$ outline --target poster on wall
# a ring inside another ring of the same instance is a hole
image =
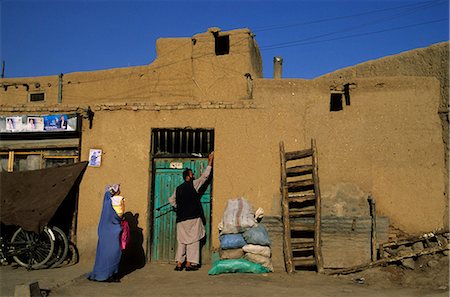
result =
[[[45,130],[44,129],[44,119],[41,117],[27,117],[27,121],[26,130],[30,132],[41,131]]]
[[[22,118],[18,116],[13,116],[15,117],[6,117],[5,124],[5,130],[9,132],[21,131],[23,130],[22,119]]]
[[[77,131],[78,125],[78,118],[77,114],[56,114],[52,115],[29,115],[7,116],[0,116],[0,133],[11,133],[34,132],[56,132]]]
[[[89,161],[88,166],[93,167],[100,167],[101,163],[101,159],[102,151],[101,149],[90,149],[89,154]]]
[[[61,114],[59,115],[49,115],[44,117],[44,128],[46,131],[53,130],[67,130],[68,128],[68,119],[67,115]]]

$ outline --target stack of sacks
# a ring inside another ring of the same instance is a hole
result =
[[[261,265],[268,269],[269,271],[273,271],[273,266],[271,258],[270,240],[266,229],[263,224],[258,224],[257,221],[261,219],[263,215],[263,211],[260,207],[255,214],[250,203],[245,198],[229,199],[219,229],[221,230],[220,237],[220,249],[219,254],[221,260],[242,258]]]
[[[266,229],[263,224],[259,224],[249,229],[243,233],[244,239],[247,244],[242,247],[243,253],[245,251],[244,258],[252,262],[260,264],[266,268],[270,271],[273,271],[273,266],[271,256],[270,240]]]
[[[219,224],[220,236],[220,249],[219,254],[221,260],[230,259],[240,259],[244,254],[242,247],[247,244],[243,236],[243,232],[251,228],[256,224],[255,219],[254,212],[250,203],[246,199],[241,197],[242,198],[232,199],[228,200],[221,223]]]

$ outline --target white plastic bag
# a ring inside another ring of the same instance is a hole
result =
[[[241,233],[252,227],[256,224],[253,209],[250,203],[245,198],[241,197],[234,199],[229,199],[227,202],[222,221],[222,228],[221,233],[226,234]]]
[[[250,244],[248,244],[244,246],[243,245],[242,250],[247,253],[251,253],[261,255],[269,258],[270,256],[271,258],[271,249],[269,246],[265,246]]]

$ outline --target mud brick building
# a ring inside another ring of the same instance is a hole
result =
[[[181,171],[186,166],[194,168],[196,176],[204,168],[208,152],[215,150],[214,179],[202,199],[207,219],[207,241],[203,249],[203,258],[206,262],[219,244],[217,227],[229,198],[246,197],[255,208],[262,207],[268,220],[281,217],[280,168],[279,142],[283,141],[288,152],[309,147],[311,139],[316,140],[322,203],[322,217],[349,218],[366,216],[365,202],[368,192],[376,198],[378,215],[385,218],[385,234],[389,225],[410,234],[448,228],[448,42],[364,63],[312,79],[263,78],[260,52],[253,34],[248,28],[222,32],[219,28],[211,28],[206,32],[185,38],[161,38],[156,43],[157,57],[150,65],[40,77],[0,79],[0,146],[2,171],[29,170],[88,160],[95,150],[102,156],[95,165],[88,168],[79,187],[72,210],[65,218],[67,227],[78,247],[82,260],[92,261],[94,257],[103,190],[106,184],[117,182],[121,184],[127,210],[133,214],[142,233],[141,245],[150,261],[169,261],[173,259],[175,243],[173,213],[166,213],[163,206],[181,178]],[[56,125],[61,116],[69,123],[64,129]],[[346,264],[334,264],[329,257],[329,266]]]

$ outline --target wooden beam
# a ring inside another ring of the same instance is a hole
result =
[[[312,165],[302,165],[300,166],[290,167],[286,169],[287,176],[289,177],[301,175],[308,174],[312,173],[313,167]]]
[[[314,226],[315,228],[314,224],[310,224],[301,222],[297,222],[291,221],[293,222],[290,222],[292,232],[293,231],[313,231],[315,230]]]
[[[302,203],[308,201],[312,201],[316,199],[314,194],[300,196],[298,197],[290,197],[290,193],[289,195],[289,202],[293,202]]]
[[[286,180],[286,164],[284,144],[281,140],[279,145],[280,149],[281,180],[282,208],[283,229],[284,233],[283,240],[283,248],[285,264],[285,268],[288,273],[294,273],[294,268],[292,260],[293,254],[292,256],[291,237],[291,233],[289,216],[289,212],[288,191]]]
[[[313,258],[294,258],[294,265],[297,266],[309,267],[317,265],[316,264],[316,260]]]
[[[323,272],[323,264],[321,246],[321,197],[319,183],[318,165],[317,150],[315,139],[311,139],[311,149],[313,153],[312,157],[314,188],[315,190],[316,200],[315,204],[316,208],[316,213],[314,231],[315,229],[314,236],[315,246],[314,251],[316,260],[317,270],[320,274]]]
[[[377,260],[377,244],[376,223],[376,207],[375,200],[369,193],[369,197],[368,199],[370,204],[371,224],[371,260],[373,261]]]
[[[388,242],[381,244],[383,248],[408,244],[412,244],[416,242],[423,241],[425,240],[424,235],[425,234],[420,234],[422,235],[414,235],[403,238],[399,238],[398,240]],[[449,236],[449,232],[448,231],[444,231],[440,230],[442,231],[433,232],[434,236],[442,235],[447,237]]]
[[[301,187],[305,187],[314,185],[314,183],[313,179],[306,179],[308,180],[304,180],[292,182],[288,182],[287,185],[289,189],[293,189]]]
[[[290,217],[292,218],[309,217],[314,217],[316,213],[316,210],[314,209],[294,210],[290,209],[289,214]]]
[[[443,247],[436,247],[422,250],[418,252],[411,252],[400,256],[385,258],[379,260],[364,264],[338,270],[328,271],[327,274],[347,274],[357,272],[366,269],[378,266],[387,263],[399,261],[403,259],[439,252],[449,250],[448,246]]]
[[[289,152],[286,152],[285,155],[285,160],[288,161],[293,160],[300,159],[312,156],[312,152],[313,153],[311,149],[307,149],[305,150]]]

